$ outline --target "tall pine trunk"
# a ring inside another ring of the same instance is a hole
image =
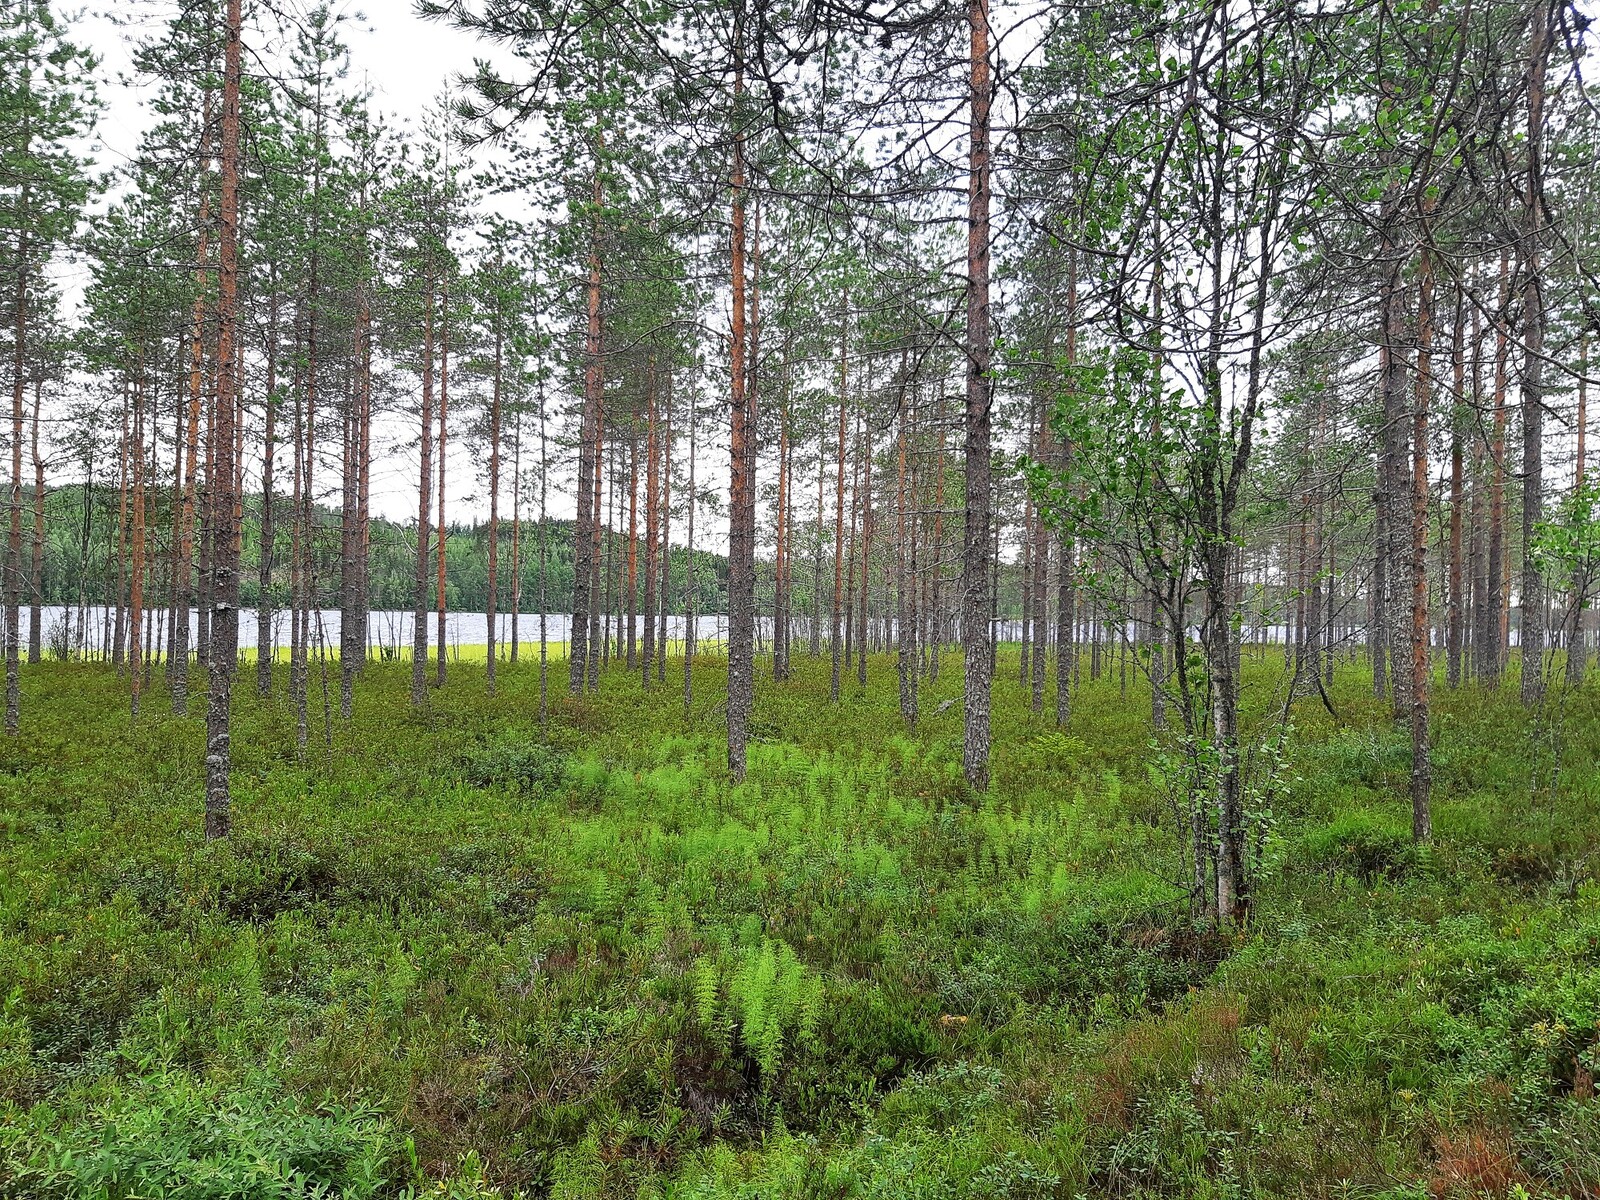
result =
[[[642,681],[645,687],[650,687],[656,649],[657,559],[659,536],[659,436],[655,390],[651,385],[646,393],[645,550],[642,653],[643,661]],[[653,358],[649,379],[653,383]]]
[[[196,497],[195,493],[204,360],[204,329],[210,213],[210,192],[205,180],[210,164],[211,91],[207,89],[203,98],[199,233],[191,322],[190,366],[184,442],[181,497],[175,543],[173,640],[167,666],[174,714],[185,715],[188,709],[188,662],[190,638],[191,581]]]
[[[1583,564],[1573,582],[1569,603],[1566,673],[1567,683],[1575,688],[1582,682],[1586,667],[1587,647],[1583,616],[1590,577],[1588,566]],[[1587,443],[1587,398],[1588,336],[1585,332],[1579,338],[1579,373],[1575,419],[1576,441],[1574,460],[1574,492],[1581,492],[1585,484]]]
[[[1068,724],[1071,713],[1071,687],[1076,648],[1076,544],[1070,527],[1063,522],[1058,538],[1057,654],[1056,667],[1056,725],[1062,729]],[[1077,358],[1078,285],[1076,249],[1069,249],[1065,352],[1065,360],[1070,382]],[[1073,463],[1071,440],[1063,437],[1058,452],[1058,466],[1063,477],[1070,477]],[[1181,653],[1181,646],[1175,646],[1175,653]]]
[[[213,601],[208,669],[205,829],[207,840],[227,836],[231,829],[231,698],[238,644],[239,544],[237,533],[238,479],[236,464],[227,463],[210,482],[214,496]],[[234,453],[240,376],[237,336],[240,120],[242,65],[242,0],[227,0],[224,56],[218,278],[218,325],[216,419],[218,446]]]
[[[130,400],[132,383],[131,374],[123,379],[122,395],[121,430],[119,441],[119,503],[118,532],[116,548],[117,576],[114,619],[111,636],[110,660],[120,670],[125,661],[128,584],[128,568],[130,456]]]
[[[968,99],[970,111],[965,352],[966,360],[966,396],[964,418],[965,489],[962,568],[962,635],[965,667],[963,722],[963,770],[970,788],[986,791],[989,781],[991,656],[988,633],[991,478],[990,206],[991,202],[990,123],[991,91],[988,0],[969,0],[970,70]]]
[[[1409,714],[1412,749],[1410,786],[1414,840],[1419,843],[1431,841],[1431,769],[1429,727],[1429,688],[1431,667],[1427,565],[1428,495],[1428,420],[1432,385],[1431,372],[1434,325],[1434,260],[1425,235],[1419,263],[1416,378],[1412,430],[1411,533],[1411,618],[1410,623],[1412,696]]]
[[[14,293],[11,470],[8,535],[4,584],[6,693],[4,725],[6,734],[17,735],[19,728],[20,694],[20,669],[18,608],[21,573],[22,511],[22,463],[23,415],[27,374],[29,239],[25,228],[18,232],[18,254],[14,267],[16,275]],[[30,186],[25,180],[20,189],[19,213],[26,216],[30,209]],[[30,144],[26,124],[23,135],[24,157]],[[139,457],[143,456],[141,431]]]
[[[414,564],[411,693],[411,704],[417,708],[426,702],[428,579],[431,515],[434,341],[433,329],[434,301],[432,266],[431,260],[427,270],[423,320],[422,398],[420,416],[420,461],[416,559]]]
[[[594,531],[593,526],[594,476],[603,388],[602,364],[601,281],[601,209],[603,195],[597,142],[592,186],[594,213],[592,220],[587,279],[584,393],[580,422],[573,560],[574,565],[570,623],[568,628],[569,690],[574,696],[582,693],[586,679],[591,598],[591,573]]]
[[[1447,644],[1447,684],[1452,689],[1459,688],[1462,680],[1463,635],[1466,611],[1463,564],[1463,535],[1465,500],[1463,429],[1463,400],[1465,396],[1465,313],[1461,292],[1457,288],[1452,341],[1452,366],[1453,396],[1450,411],[1450,504],[1447,580],[1448,587]]]
[[[131,455],[132,515],[131,519],[127,658],[129,671],[131,713],[136,720],[140,713],[145,670],[143,645],[146,556],[145,438],[146,378],[143,347],[139,349],[134,389]],[[15,609],[9,603],[14,586],[8,582],[7,699],[7,723],[11,722],[11,694],[16,678],[15,670],[10,669],[15,650],[14,628],[9,624],[14,618]]]
[[[1506,637],[1503,614],[1507,600],[1504,581],[1508,566],[1505,553],[1505,472],[1507,412],[1507,377],[1509,348],[1507,307],[1509,302],[1509,266],[1507,256],[1502,254],[1500,263],[1499,304],[1495,323],[1496,351],[1494,374],[1494,400],[1490,468],[1491,474],[1485,610],[1485,625],[1482,631],[1480,678],[1498,688],[1503,674]]]
[[[840,383],[838,406],[837,460],[835,495],[834,571],[830,650],[831,660],[830,697],[836,703],[840,694],[844,596],[845,510],[845,472],[848,430],[847,419],[848,369],[848,294],[846,294],[845,314],[841,324]]]
[[[857,648],[857,684],[864,689],[867,684],[867,660],[869,636],[870,568],[873,533],[872,472],[873,446],[871,424],[863,416],[862,479],[861,583],[859,601]]]
[[[498,593],[499,510],[504,342],[504,335],[500,293],[497,288],[494,316],[494,358],[490,413],[490,506],[488,534],[486,606],[486,687],[490,695],[495,694],[498,652],[496,628]]]
[[[438,463],[437,486],[437,521],[435,553],[436,567],[436,685],[442,687],[446,681],[447,635],[446,557],[447,549],[446,500],[446,465],[449,371],[450,296],[448,282],[442,290],[441,311],[440,361],[437,456]]]
[[[272,687],[274,598],[272,577],[276,535],[274,481],[274,458],[278,402],[277,389],[277,365],[279,302],[277,291],[277,270],[274,262],[268,275],[269,311],[265,351],[264,437],[262,463],[262,489],[258,565],[257,629],[256,644],[256,684],[258,696],[269,696]]]
[[[1411,556],[1410,487],[1411,476],[1407,454],[1406,365],[1402,351],[1405,337],[1404,294],[1401,251],[1396,247],[1394,229],[1398,222],[1398,197],[1385,197],[1383,245],[1385,272],[1379,295],[1381,393],[1383,410],[1381,486],[1387,544],[1379,550],[1386,555],[1383,604],[1388,641],[1389,678],[1394,715],[1400,719],[1409,712],[1412,698],[1408,572],[1404,568]]]
[[[660,577],[657,587],[658,622],[655,647],[657,682],[665,686],[668,636],[668,615],[671,578],[670,567],[670,537],[673,428],[673,376],[669,367],[666,379],[664,423],[659,439],[661,501],[659,510],[660,538],[658,553]]]
[[[915,731],[918,719],[917,635],[915,617],[916,570],[914,521],[908,514],[908,454],[910,410],[906,394],[905,359],[902,355],[902,387],[898,418],[898,433],[896,453],[896,545],[895,549],[897,612],[896,617],[897,664],[901,715],[908,731]]]
[[[728,596],[729,620],[727,725],[729,771],[735,783],[745,776],[747,730],[753,700],[754,634],[754,489],[755,437],[752,398],[748,390],[745,202],[746,195],[744,134],[735,133],[731,177],[731,293],[730,384],[731,429],[730,442],[730,518]],[[742,54],[742,8],[736,13],[735,55]],[[735,103],[743,91],[743,64],[736,65],[734,84]]]
[[[1543,187],[1544,93],[1550,30],[1549,0],[1538,0],[1532,11],[1533,23],[1527,85],[1528,110],[1523,279],[1523,337],[1525,354],[1521,379],[1523,504],[1521,533],[1523,553],[1520,608],[1521,696],[1524,705],[1537,705],[1543,696],[1543,655],[1546,629],[1545,590],[1535,544],[1543,514],[1543,434],[1545,317],[1540,254],[1544,226]]]

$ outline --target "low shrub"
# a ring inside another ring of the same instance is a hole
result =
[[[1303,849],[1311,864],[1332,872],[1343,872],[1369,884],[1381,878],[1396,882],[1409,874],[1417,864],[1417,853],[1410,830],[1384,814],[1358,810],[1344,815],[1325,825],[1309,830],[1302,839]]]
[[[567,777],[566,755],[554,747],[539,742],[502,740],[493,742],[466,755],[462,762],[462,773],[468,783],[477,788],[497,788],[522,796],[536,795],[560,787]]]
[[[46,1200],[53,1198],[158,1196],[166,1200],[211,1200],[220,1196],[266,1200],[304,1200],[335,1195],[351,1200],[377,1196],[389,1182],[386,1169],[398,1146],[389,1122],[363,1109],[327,1104],[311,1108],[285,1092],[277,1081],[263,1074],[227,1091],[207,1086],[183,1070],[166,1070],[80,1114],[62,1113],[42,1104],[21,1125],[0,1123],[0,1191],[9,1177],[11,1193]]]

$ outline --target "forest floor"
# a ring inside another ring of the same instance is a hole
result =
[[[548,730],[538,728],[536,666],[501,670],[499,696],[486,698],[481,666],[457,666],[422,714],[407,708],[408,667],[373,664],[358,687],[354,721],[325,723],[315,674],[308,749],[297,754],[293,712],[242,677],[235,730],[235,836],[212,846],[201,840],[202,698],[189,719],[167,718],[159,687],[131,726],[123,681],[107,669],[47,664],[25,671],[22,735],[0,746],[0,1194],[35,1197],[545,1196],[902,1197],[1595,1195],[1600,1187],[1600,883],[1600,689],[1583,689],[1536,723],[1506,694],[1436,689],[1436,846],[1419,855],[1409,845],[1408,748],[1358,663],[1342,665],[1331,715],[1317,699],[1299,704],[1271,820],[1260,829],[1261,880],[1250,930],[1226,939],[1188,922],[1172,800],[1137,679],[1084,680],[1069,733],[1029,714],[1011,649],[997,673],[993,788],[975,801],[960,781],[957,665],[924,689],[921,729],[903,732],[892,659],[872,659],[870,686],[829,704],[826,664],[800,657],[795,681],[759,683],[748,781],[731,787],[722,761],[720,662],[705,662],[686,716],[678,663],[656,691],[614,671],[596,699],[570,700],[553,674]],[[1254,720],[1269,707],[1283,659],[1246,662]]]

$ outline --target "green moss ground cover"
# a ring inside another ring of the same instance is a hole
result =
[[[904,1197],[1593,1195],[1600,1189],[1600,887],[1598,883],[1600,704],[1585,690],[1537,725],[1506,695],[1438,695],[1436,846],[1419,854],[1408,843],[1407,746],[1352,665],[1333,694],[1338,720],[1313,701],[1298,708],[1284,785],[1258,844],[1264,877],[1251,930],[1227,939],[1188,922],[1170,805],[1150,743],[1146,697],[1086,679],[1069,733],[1031,716],[1003,655],[996,694],[994,787],[976,799],[961,784],[954,674],[924,689],[922,728],[902,731],[891,659],[873,660],[871,686],[828,705],[826,665],[802,660],[791,683],[760,683],[748,781],[730,786],[719,740],[719,663],[706,662],[687,716],[679,677],[654,692],[618,672],[585,701],[553,695],[549,729],[538,729],[536,668],[502,669],[500,695],[485,698],[481,665],[457,665],[424,714],[407,708],[408,667],[373,664],[358,689],[355,720],[324,727],[315,675],[311,748],[297,757],[292,713],[241,684],[236,737],[236,837],[201,843],[200,719],[128,718],[122,682],[108,670],[47,664],[27,672],[22,736],[0,747],[0,1194],[33,1197]],[[1247,663],[1250,694],[1270,694],[1275,660]]]

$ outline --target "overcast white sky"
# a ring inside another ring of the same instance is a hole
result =
[[[350,82],[373,91],[372,107],[395,125],[416,124],[449,83],[472,69],[475,56],[492,56],[492,49],[447,25],[419,18],[410,0],[370,0],[334,4],[334,12],[344,18],[339,35],[350,48]],[[109,8],[103,0],[92,0],[93,6],[76,16],[66,9],[75,40],[101,56],[100,84],[104,107],[92,156],[102,170],[114,170],[132,159],[151,120],[148,101],[153,89],[131,79],[131,44],[159,35],[177,10],[173,0],[121,0]],[[416,516],[417,461],[415,451],[399,445],[415,438],[414,422],[389,418],[376,430],[373,475],[374,512],[400,522]],[[485,456],[459,435],[466,428],[464,419],[453,429],[447,466],[450,515],[453,520],[487,515],[486,483],[481,477]],[[87,265],[75,262],[61,269],[70,298],[87,278]],[[249,51],[268,54],[262,29],[246,36]],[[508,460],[501,507],[509,513],[511,475]],[[570,503],[552,493],[551,512],[570,511]],[[330,468],[321,467],[322,483],[331,486]],[[309,6],[310,0],[292,0],[286,7]]]
[[[470,70],[481,44],[446,25],[418,18],[410,0],[366,0],[365,4],[346,1],[332,4],[333,13],[344,18],[340,34],[350,48],[352,82],[367,81],[374,93],[374,107],[401,119],[415,121],[453,75]],[[94,0],[91,7],[71,22],[77,39],[102,56],[102,92],[108,103],[101,127],[105,165],[112,165],[131,156],[147,123],[146,89],[120,86],[119,78],[130,73],[129,41],[157,36],[179,7],[170,0]]]

